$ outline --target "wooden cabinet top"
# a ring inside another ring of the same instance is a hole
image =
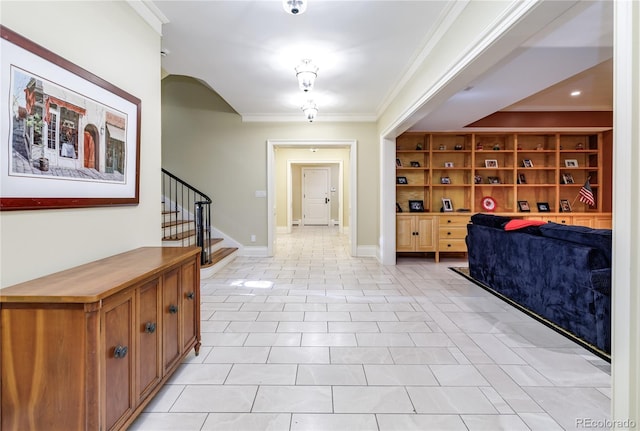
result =
[[[200,247],[143,247],[75,267],[29,281],[0,289],[0,303],[90,303],[99,301],[122,290],[152,277],[175,265],[192,258],[200,252]]]

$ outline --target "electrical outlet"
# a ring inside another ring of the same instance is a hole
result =
[[[252,242],[256,242],[256,235],[251,235],[250,239],[251,241]]]

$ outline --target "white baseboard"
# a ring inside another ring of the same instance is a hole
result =
[[[265,246],[244,246],[239,249],[239,255],[247,257],[268,257],[268,248]]]
[[[357,246],[356,253],[357,251],[357,257],[374,257],[378,258],[379,254],[378,246],[376,245],[365,245],[361,246]]]

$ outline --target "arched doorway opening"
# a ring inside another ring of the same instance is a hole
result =
[[[99,145],[99,135],[97,127],[92,124],[90,124],[85,127],[84,132],[84,161],[83,166],[86,168],[92,168],[98,170],[99,166],[99,153],[98,149]]]

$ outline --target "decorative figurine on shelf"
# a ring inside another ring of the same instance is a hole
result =
[[[495,145],[494,143],[493,150],[496,151],[500,151],[500,149],[501,149],[499,144],[497,142]]]
[[[578,150],[583,150],[584,148],[584,147],[583,143],[577,143],[575,149]]]
[[[538,151],[542,151],[544,148],[542,144],[540,143],[536,146],[535,150]]]
[[[483,149],[483,147],[481,143],[479,141],[476,145],[476,151],[482,151]]]
[[[423,144],[421,143],[417,143],[416,148],[416,150],[421,151],[423,150]]]
[[[458,144],[456,145],[455,145],[454,149],[458,151],[463,149],[463,145],[459,144]]]
[[[475,175],[474,178],[474,183],[477,184],[481,184],[483,180],[483,177],[480,175]]]
[[[442,151],[445,150],[446,150],[446,146],[444,145],[440,145],[438,149]]]
[[[520,144],[519,142],[517,145],[517,149],[518,151],[522,151],[523,149],[521,145]]]

